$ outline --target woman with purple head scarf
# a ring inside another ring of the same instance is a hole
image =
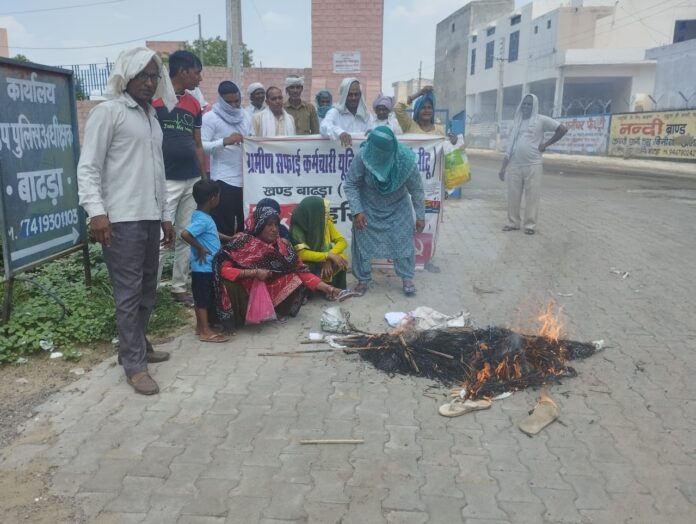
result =
[[[403,134],[403,131],[392,111],[394,106],[394,100],[393,98],[380,93],[374,101],[372,105],[376,116],[375,121],[375,127],[380,126],[387,126],[393,131],[395,135],[399,135]]]

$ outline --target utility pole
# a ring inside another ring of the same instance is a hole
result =
[[[418,90],[419,93],[422,88],[422,59],[419,63]]]
[[[198,22],[199,44],[199,58],[201,62],[202,65],[204,65],[203,52],[204,46],[203,48],[202,27],[201,20],[201,16],[202,15],[198,14]]]
[[[501,132],[504,97],[504,64],[507,60],[504,56],[504,52],[505,40],[502,36],[499,43],[499,55],[497,59],[499,63],[499,81],[496,104],[496,148],[499,152],[502,148]]]
[[[232,81],[241,86],[243,73],[242,64],[242,30],[241,7],[241,0],[226,0],[227,16],[227,66],[232,69]]]

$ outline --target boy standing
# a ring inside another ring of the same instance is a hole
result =
[[[210,213],[220,202],[220,190],[218,185],[213,181],[207,179],[197,181],[193,186],[192,193],[198,208],[193,211],[190,224],[181,232],[181,238],[191,246],[191,268],[192,288],[197,324],[196,331],[201,342],[225,343],[229,338],[211,329],[208,322],[208,308],[213,300],[213,272],[212,263],[213,257],[221,247],[220,239],[227,240],[232,238],[218,233],[215,223]]]

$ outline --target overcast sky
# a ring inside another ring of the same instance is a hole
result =
[[[101,63],[114,60],[122,49],[144,44],[145,40],[193,40],[198,37],[197,14],[201,14],[203,38],[219,36],[225,39],[225,0],[196,0],[187,2],[166,0],[0,0],[0,26],[8,29],[10,55],[23,54],[33,61],[50,65]],[[435,26],[441,20],[465,4],[469,0],[385,0],[385,17],[383,68],[383,87],[386,93],[392,93],[391,82],[418,77],[419,60],[423,62],[423,78],[433,78]],[[253,50],[255,65],[267,67],[311,67],[311,0],[243,0],[243,41]],[[518,5],[526,4],[530,0],[517,0]]]

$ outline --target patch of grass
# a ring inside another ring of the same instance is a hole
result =
[[[90,245],[90,261],[92,276],[92,287],[85,287],[82,253],[78,252],[46,264],[35,270],[18,276],[14,286],[12,301],[13,307],[12,317],[8,324],[0,326],[0,363],[11,363],[22,357],[41,351],[61,350],[71,360],[79,360],[81,354],[75,346],[111,340],[116,334],[114,305],[110,280],[99,245]],[[184,307],[173,300],[169,292],[159,292],[149,331],[160,337],[178,328],[185,320]]]

